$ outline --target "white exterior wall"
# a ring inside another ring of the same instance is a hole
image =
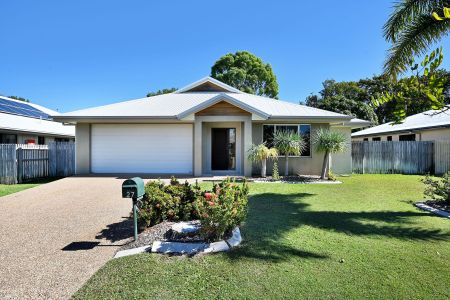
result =
[[[352,174],[352,168],[351,145],[351,127],[332,127],[331,129],[342,133],[346,136],[348,141],[348,145],[346,149],[343,153],[339,153],[333,154],[331,156],[330,168],[333,173],[338,174]]]
[[[75,151],[76,161],[76,174],[90,174],[90,124],[82,123],[76,125]]]

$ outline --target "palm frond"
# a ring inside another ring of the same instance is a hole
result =
[[[250,161],[255,162],[259,162],[268,159],[277,159],[278,157],[278,153],[277,149],[273,148],[269,148],[264,144],[266,143],[263,143],[258,145],[252,144],[252,145],[248,151],[248,157]]]
[[[428,50],[430,46],[441,38],[449,33],[450,29],[450,18],[443,21],[438,21],[431,17],[431,15],[421,15],[405,27],[397,38],[397,40],[388,51],[388,55],[384,65],[384,72],[393,76],[403,73],[407,67],[410,59],[414,56],[422,55]]]
[[[394,11],[386,22],[383,27],[383,34],[385,38],[388,42],[396,42],[398,36],[405,27],[413,20],[417,17],[421,15],[426,14],[431,15],[432,12],[442,7],[445,1],[441,0],[404,0],[402,1],[397,1],[394,5]]]
[[[306,147],[306,143],[300,135],[294,132],[290,131],[277,131],[274,136],[273,141],[275,147],[281,154],[288,155],[300,155]]]
[[[315,134],[313,138],[313,143],[315,144],[317,152],[321,152],[336,153],[343,152],[348,146],[348,141],[346,137],[343,133],[337,131],[333,131],[328,129],[319,129]]]

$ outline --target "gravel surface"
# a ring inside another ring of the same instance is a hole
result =
[[[159,240],[164,240],[166,234],[174,223],[172,222],[164,222],[151,227],[140,233],[139,233],[137,241],[132,241],[127,244],[122,246],[120,250],[123,250],[135,248],[143,246],[152,245],[154,241]]]
[[[176,222],[164,222],[148,228],[139,234],[137,241],[132,241],[122,246],[120,250],[130,249],[145,246],[152,245],[154,241],[163,241],[186,242],[204,242],[204,239],[197,234],[188,233],[184,234],[174,232],[171,228],[173,224],[176,224]],[[199,221],[192,221],[195,223],[199,223]]]

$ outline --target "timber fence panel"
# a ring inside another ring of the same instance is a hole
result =
[[[420,174],[433,173],[435,164],[434,157],[434,142],[426,141],[366,141],[362,142],[352,142],[352,158],[353,172],[362,174],[366,173],[377,174]]]
[[[450,171],[450,141],[436,141],[435,144],[435,154],[434,158],[435,174],[437,175],[441,175],[445,173],[446,172]]]
[[[0,144],[0,184],[17,184],[17,170],[16,145],[12,144]]]
[[[49,162],[50,176],[57,177],[63,177],[70,176],[75,174],[75,144],[72,142],[67,142],[63,143],[49,143]]]

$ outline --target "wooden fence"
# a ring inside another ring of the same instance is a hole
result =
[[[444,173],[450,171],[450,141],[439,141],[435,142],[435,149],[434,147],[435,153],[434,158],[435,174],[439,174],[439,175]]]
[[[0,144],[0,183],[7,184],[15,184],[17,181],[17,174],[16,151],[16,145],[12,144]]]
[[[66,177],[75,174],[75,148],[74,143],[52,143],[48,145],[49,165],[50,176],[55,177]]]
[[[424,174],[428,173],[435,174],[441,174],[450,170],[450,142],[416,141],[368,141],[364,142],[352,142],[352,164],[353,172],[362,174],[366,173],[379,174]]]
[[[0,183],[5,184],[12,184],[24,182],[39,178],[54,177],[63,177],[75,174],[75,150],[74,143],[51,143],[48,145],[24,145],[4,144],[0,145]]]

